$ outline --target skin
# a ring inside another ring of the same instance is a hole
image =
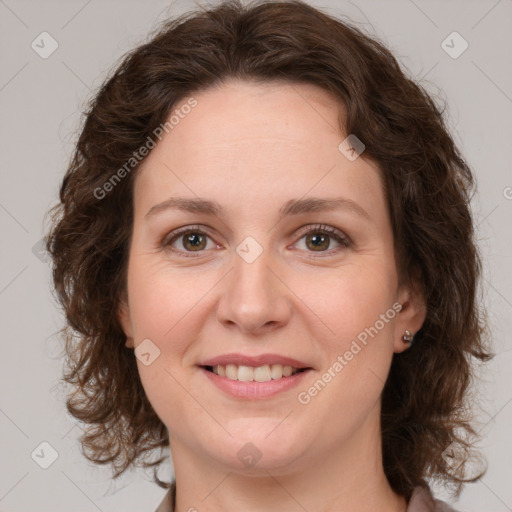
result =
[[[408,348],[402,337],[406,329],[417,332],[425,318],[424,303],[413,287],[399,286],[390,220],[378,167],[363,156],[351,162],[337,148],[345,136],[338,127],[338,116],[343,109],[328,92],[313,85],[278,83],[257,84],[231,79],[221,86],[193,95],[198,104],[153,148],[137,175],[134,190],[134,222],[127,277],[127,297],[117,312],[129,346],[133,348],[149,337],[161,353],[148,367],[137,360],[141,381],[155,411],[168,428],[177,484],[177,512],[194,508],[201,511],[300,511],[405,511],[407,501],[393,492],[383,474],[379,417],[381,394],[393,355]],[[299,386],[265,400],[234,399],[211,384],[196,365],[207,358],[232,352],[254,355],[272,353],[293,357],[314,368]],[[403,307],[307,405],[299,403],[297,393],[308,390],[364,330],[374,324],[396,302]],[[278,219],[279,208],[288,201],[305,197],[346,198],[365,210],[367,218],[349,209],[309,212]],[[187,212],[170,208],[145,216],[152,207],[176,196],[216,201],[225,209],[221,216]],[[301,228],[320,224],[333,227],[352,240],[347,247],[329,235],[316,252],[311,235],[299,233]],[[168,236],[179,227],[200,225],[205,238],[199,251],[181,237]],[[250,264],[236,253],[236,248],[248,235],[254,238],[264,251]],[[250,441],[262,455],[256,464],[247,468],[236,454]]]

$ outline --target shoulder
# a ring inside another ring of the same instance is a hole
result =
[[[446,503],[433,497],[429,488],[421,487],[416,487],[412,495],[406,512],[459,512]]]
[[[167,493],[165,495],[162,501],[158,507],[154,512],[174,512],[175,492],[175,482],[173,482]]]

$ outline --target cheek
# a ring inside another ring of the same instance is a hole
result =
[[[147,396],[154,409],[167,425],[172,424],[172,417],[169,411],[179,411],[183,414],[185,410],[196,407],[190,401],[190,397],[180,384],[187,379],[181,367],[191,360],[190,349],[201,336],[201,332],[207,311],[208,293],[220,279],[216,272],[194,272],[179,270],[172,271],[165,262],[154,263],[149,256],[137,259],[133,258],[128,273],[128,283],[130,303],[130,312],[136,348],[143,340],[150,339],[158,348],[159,356],[148,366],[137,360],[139,375]]]
[[[378,322],[378,331],[388,332],[396,313],[392,308],[396,295],[392,292],[396,287],[396,275],[392,266],[384,264],[384,258],[380,259],[373,256],[365,260],[314,280],[309,280],[309,284],[303,288],[304,301],[310,305],[319,318],[330,328],[331,334],[328,339],[332,339],[335,344],[357,337],[357,335]],[[382,323],[379,318],[389,312],[385,319],[390,321]]]
[[[142,260],[134,263],[129,272],[129,289],[131,317],[136,341],[146,338],[153,338],[161,343],[170,337],[176,339],[176,333],[186,325],[187,329],[193,329],[195,324],[190,324],[191,313],[197,308],[201,308],[201,300],[216,281],[211,273],[193,274],[189,272],[171,271],[163,263],[151,264],[149,256],[146,261]],[[179,347],[179,337],[173,346]]]
[[[148,339],[156,345],[158,355],[150,365],[145,365],[141,360],[137,359],[139,375],[148,399],[157,414],[166,425],[172,425],[176,417],[181,417],[194,406],[183,386],[184,379],[181,369],[183,358],[194,339],[198,339],[201,323],[196,316],[201,308],[201,299],[210,287],[208,276],[200,277],[170,272],[162,263],[155,264],[145,257],[133,262],[128,277],[130,304],[130,311],[136,348],[144,340]]]
[[[396,277],[393,269],[376,263],[376,259],[367,260],[366,265],[355,266],[325,280],[316,281],[315,285],[309,289],[309,296],[303,298],[305,302],[312,305],[315,314],[327,328],[325,336],[317,337],[317,348],[323,355],[323,371],[331,373],[324,378],[329,381],[328,387],[335,391],[337,399],[329,393],[323,394],[322,400],[341,400],[348,406],[360,408],[374,402],[380,393],[386,379],[393,354],[394,323],[399,307],[392,292]],[[322,300],[314,300],[321,296]],[[317,319],[317,325],[321,325]]]

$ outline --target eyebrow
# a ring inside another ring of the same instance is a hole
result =
[[[279,210],[279,219],[288,216],[298,215],[311,212],[330,211],[341,209],[345,209],[354,213],[368,220],[371,220],[370,215],[358,204],[351,200],[344,198],[320,198],[312,197],[303,199],[293,199],[286,202]],[[177,209],[191,213],[202,214],[221,217],[224,210],[220,204],[216,202],[200,198],[191,198],[173,197],[165,201],[151,207],[145,216],[147,218],[169,209]]]

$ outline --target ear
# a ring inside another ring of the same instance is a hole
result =
[[[426,315],[426,303],[420,283],[420,279],[416,278],[410,284],[404,285],[399,289],[398,296],[398,301],[402,307],[397,317],[395,328],[394,353],[400,353],[409,348],[410,344],[403,340],[403,336],[408,329],[414,335],[423,325]]]
[[[126,341],[125,346],[128,348],[134,348],[133,331],[131,320],[129,307],[128,302],[126,297],[122,297],[118,305],[116,313],[117,318],[120,325],[122,329],[126,336]]]

